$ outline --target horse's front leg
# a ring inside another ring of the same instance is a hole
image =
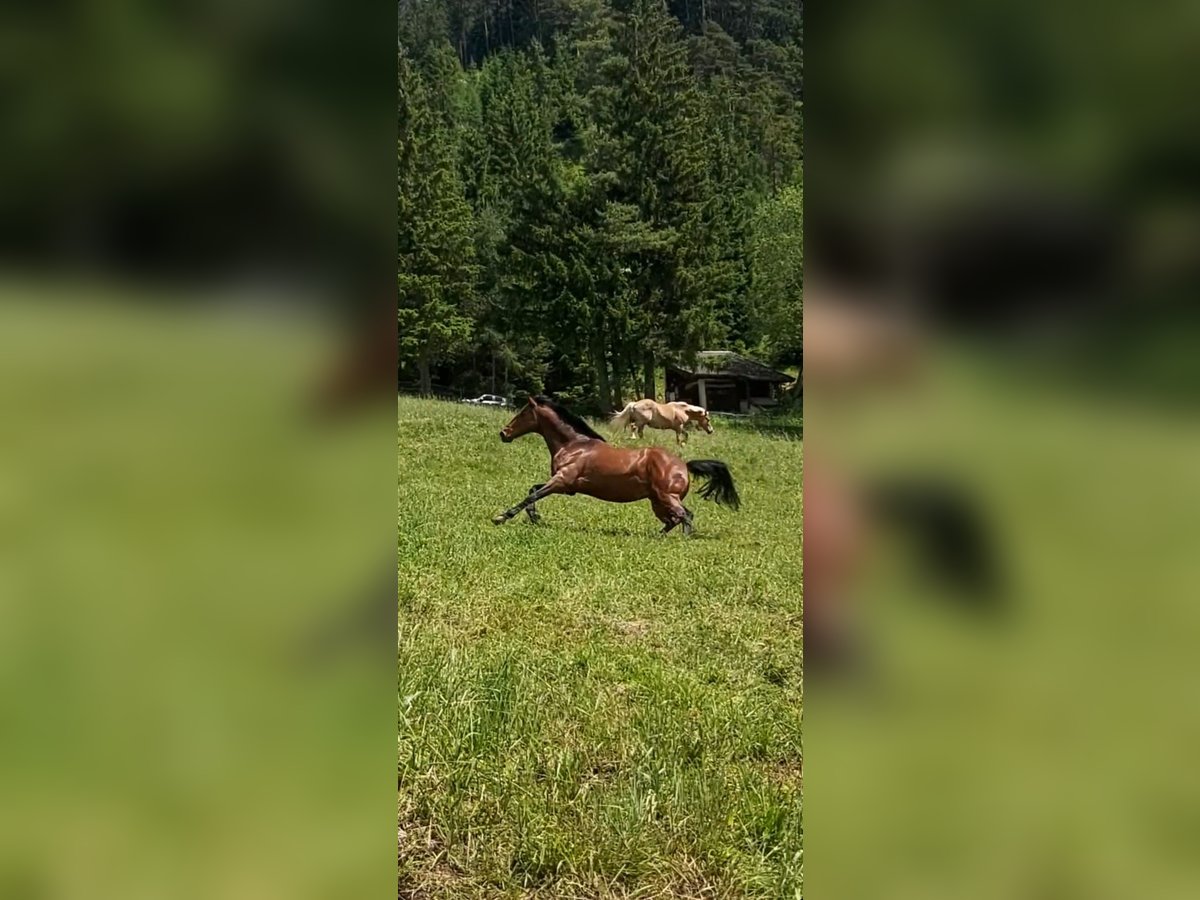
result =
[[[538,524],[540,521],[540,516],[537,511],[536,506],[536,502],[532,502],[525,508],[525,512],[531,524]],[[530,495],[534,494],[544,486],[544,483],[534,484],[530,489]]]
[[[544,497],[563,490],[565,485],[564,480],[555,475],[547,482],[539,486],[535,486],[523,500],[493,518],[492,523],[496,525],[502,525],[525,509]]]

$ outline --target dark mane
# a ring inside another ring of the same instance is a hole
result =
[[[549,406],[561,420],[582,436],[604,442],[605,438],[600,435],[580,417],[552,399],[543,395],[538,395],[534,398],[539,405]]]

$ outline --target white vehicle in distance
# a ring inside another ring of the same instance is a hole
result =
[[[500,396],[492,394],[483,394],[476,398],[463,399],[459,402],[474,405],[481,405],[499,407],[504,408],[510,405],[507,400]]]

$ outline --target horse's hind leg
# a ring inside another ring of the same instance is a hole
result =
[[[664,525],[661,534],[666,534],[677,524],[670,506],[653,495],[650,499],[652,509],[655,515]]]
[[[660,534],[666,534],[679,524],[683,524],[685,533],[691,534],[691,514],[685,509],[677,498],[673,496],[654,497],[651,501],[655,515],[665,524]]]

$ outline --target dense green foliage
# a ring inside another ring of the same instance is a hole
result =
[[[427,392],[437,384],[466,390],[548,390],[593,411],[618,407],[630,395],[653,395],[654,375],[669,360],[686,361],[698,350],[716,346],[752,352],[778,364],[799,364],[801,297],[801,7],[783,2],[757,4],[734,0],[553,0],[522,6],[507,0],[401,0],[399,39],[399,327],[401,381]]]
[[[541,503],[542,525],[532,526],[523,516],[500,528],[488,521],[545,476],[548,451],[537,435],[503,445],[495,435],[510,413],[401,396],[398,401],[399,656],[398,673],[399,880],[401,897],[490,898],[730,898],[792,900],[801,896],[803,830],[801,805],[802,615],[800,544],[802,442],[720,423],[713,435],[693,434],[684,454],[728,460],[745,504],[738,513],[691,495],[697,534],[655,537],[660,527],[647,502],[607,504],[583,496],[548,498]],[[674,447],[671,433],[648,431],[644,441]]]

